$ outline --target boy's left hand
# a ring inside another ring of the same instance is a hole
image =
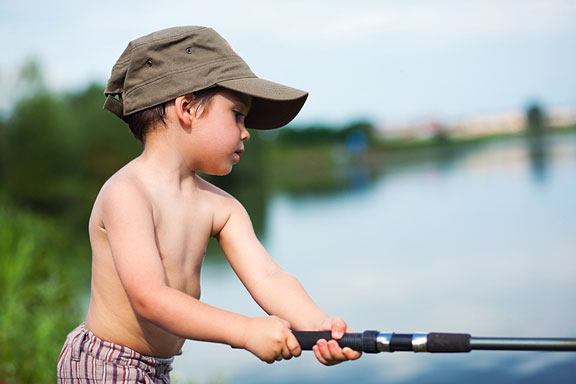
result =
[[[353,360],[357,359],[361,356],[361,352],[355,351],[347,347],[341,349],[336,340],[340,339],[347,332],[353,332],[342,319],[337,317],[335,318],[327,318],[322,321],[316,330],[319,331],[331,331],[333,340],[327,341],[323,339],[318,340],[317,344],[312,348],[317,359],[323,364],[328,366],[337,364],[347,360]]]

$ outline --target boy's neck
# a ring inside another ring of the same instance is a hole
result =
[[[169,183],[191,183],[195,184],[195,178],[196,172],[183,155],[181,149],[182,140],[170,134],[168,129],[162,129],[150,133],[146,140],[142,154],[138,157],[137,161],[149,171],[156,173],[159,180]]]

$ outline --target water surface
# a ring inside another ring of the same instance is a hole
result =
[[[343,317],[356,331],[371,329],[404,333],[437,331],[470,333],[475,336],[514,337],[576,337],[576,135],[551,135],[539,141],[519,139],[492,142],[461,150],[435,153],[432,161],[409,162],[392,166],[384,164],[373,169],[345,167],[333,176],[349,180],[347,190],[302,193],[278,192],[265,201],[265,227],[261,235],[264,245],[283,268],[297,276],[317,303],[330,314]],[[360,360],[329,368],[321,366],[309,351],[297,359],[266,365],[247,352],[221,345],[188,341],[183,356],[177,358],[173,375],[176,382],[271,383],[350,383],[425,383],[576,383],[576,353],[548,352],[499,352],[475,351],[467,354],[441,355],[405,353],[366,355]],[[203,300],[219,307],[249,315],[263,315],[228,266],[217,263],[206,263],[203,274]]]

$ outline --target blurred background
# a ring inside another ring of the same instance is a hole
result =
[[[59,0],[48,2],[0,2],[0,384],[54,382],[56,360],[66,334],[84,319],[90,292],[90,252],[86,226],[93,201],[103,181],[142,150],[122,122],[102,109],[104,87],[112,66],[129,41],[156,30],[179,25],[208,25],[222,34],[260,77],[311,91],[301,115],[286,129],[253,133],[245,154],[230,176],[208,179],[236,196],[250,212],[259,238],[282,267],[298,277],[318,304],[330,314],[343,317],[355,330],[465,332],[477,336],[527,336],[576,337],[576,0],[509,0],[271,1],[221,2],[171,1],[78,2]],[[317,383],[321,382],[408,383],[576,383],[576,357],[573,353],[481,352],[459,355],[394,354],[365,356],[359,361],[328,368],[317,363],[312,354],[268,366],[246,352],[221,345],[188,341],[171,374],[175,383]],[[233,273],[215,243],[210,243],[204,264],[202,301],[227,309],[254,316],[263,315]]]

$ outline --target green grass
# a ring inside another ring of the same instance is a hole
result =
[[[77,241],[68,241],[64,231],[55,223],[29,213],[21,212],[0,201],[0,300],[2,311],[0,318],[0,382],[9,383],[46,383],[55,381],[56,362],[67,332],[73,329],[84,315],[81,302],[89,286],[89,253],[84,254],[81,243]]]

